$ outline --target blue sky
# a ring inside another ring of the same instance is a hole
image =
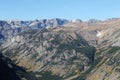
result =
[[[105,20],[103,19],[111,18],[115,17],[120,18],[120,0],[0,0],[0,20],[28,20],[43,19],[48,18],[46,19],[57,18],[75,19],[79,19],[86,20],[95,18],[96,19],[100,19]]]

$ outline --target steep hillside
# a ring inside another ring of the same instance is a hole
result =
[[[19,66],[24,67],[26,68],[27,72],[31,72],[33,74],[40,80],[119,80],[120,78],[120,23],[120,19],[112,19],[103,21],[95,20],[90,20],[86,22],[83,22],[79,20],[74,20],[68,23],[63,26],[54,28],[30,29],[24,31],[19,33],[18,34],[3,41],[3,43],[0,48],[3,54],[10,58],[13,61]]]
[[[86,40],[85,40],[74,32],[66,32],[62,30],[57,29],[50,31],[49,31],[50,30],[42,31],[33,31],[26,32],[17,36],[15,36],[11,41],[13,42],[9,42],[9,41],[4,44],[4,48],[2,49],[5,54],[6,55],[16,62],[19,66],[23,66],[27,68],[30,71],[40,71],[42,70],[47,71],[45,70],[50,71],[54,74],[57,74],[65,77],[70,76],[65,74],[78,74],[76,73],[85,69],[83,68],[87,68],[94,60],[95,47],[89,45]],[[58,30],[60,31],[55,31]]]
[[[25,79],[30,80],[37,80],[37,78],[36,78],[31,74],[26,72],[23,68],[19,67],[14,64],[13,63],[11,60],[5,57],[0,53],[0,80],[27,80]]]

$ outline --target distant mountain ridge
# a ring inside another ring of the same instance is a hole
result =
[[[51,28],[59,27],[63,26],[63,25],[68,23],[69,21],[65,19],[62,19],[56,18],[54,19],[48,19],[50,20],[46,19],[41,20],[29,21],[2,21],[1,19],[0,24],[0,38],[3,39],[1,38],[6,38],[11,37],[19,33],[27,30],[36,29]]]
[[[55,18],[53,19],[46,19],[38,20],[28,21],[30,20],[26,21],[12,20],[4,21],[6,20],[0,20],[0,39],[4,39],[9,37],[13,37],[13,36],[25,31],[29,30],[38,29],[46,29],[51,28],[60,27],[64,26],[68,24],[79,23],[79,24],[86,23],[89,25],[95,25],[93,24],[101,22],[101,20],[91,19],[87,21],[83,21],[79,19],[68,20],[66,19]],[[106,20],[105,21],[119,20],[118,19],[120,18],[111,18]]]

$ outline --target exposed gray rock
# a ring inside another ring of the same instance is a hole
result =
[[[49,27],[51,28],[58,27],[64,26],[63,25],[68,23],[70,21],[63,19],[56,18],[54,19],[48,19],[50,20],[46,19],[42,20],[28,21],[0,21],[0,33],[1,31],[0,35],[0,39],[6,38],[13,37],[13,36],[25,31],[33,29],[39,29],[43,28],[41,29]]]

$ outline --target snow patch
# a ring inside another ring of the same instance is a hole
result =
[[[22,26],[16,26],[18,25],[14,26],[10,26],[13,28],[18,28]]]
[[[102,35],[99,31],[99,33],[97,33],[96,37],[100,37]]]
[[[101,38],[103,35],[103,33],[99,31],[97,31],[96,37],[97,37]]]
[[[11,41],[12,42],[19,42],[24,38],[21,36],[16,36],[12,38]]]
[[[72,22],[76,22],[76,19],[73,19]]]
[[[11,40],[11,42],[14,42],[15,40],[14,36]]]

